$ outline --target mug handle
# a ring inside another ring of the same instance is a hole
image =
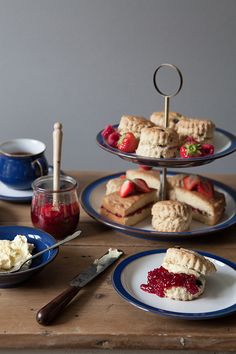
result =
[[[37,166],[40,172],[40,176],[47,175],[48,171],[48,167],[46,161],[45,163],[45,159],[41,158],[37,158],[39,159],[34,160],[32,163],[33,168],[36,170],[37,168]]]

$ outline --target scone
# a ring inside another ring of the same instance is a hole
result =
[[[140,138],[141,130],[146,127],[153,127],[154,125],[155,124],[143,117],[128,115],[123,115],[121,118],[118,128],[118,130],[121,135],[128,132],[132,132],[138,140]]]
[[[151,170],[146,170],[139,168],[141,169],[137,169],[127,170],[126,173],[126,178],[132,180],[136,179],[137,178],[144,180],[147,183],[148,187],[153,189],[157,190],[157,193],[160,189],[160,175],[159,171],[153,169]]]
[[[225,197],[223,193],[214,190],[214,188],[212,185],[213,192],[212,196],[208,196],[208,195],[201,192],[201,188],[198,188],[198,184],[203,182],[211,185],[211,182],[200,176],[179,174],[172,177],[168,177],[168,195],[169,199],[174,200],[188,204],[192,208],[193,216],[192,214],[193,219],[201,222],[211,226],[217,224],[223,217],[226,205]],[[189,185],[193,187],[191,191],[185,187]],[[187,182],[190,177],[193,180],[189,183]]]
[[[114,192],[119,191],[125,179],[126,178],[120,177],[112,179],[111,179],[107,182],[106,187],[106,195],[110,194]]]
[[[176,125],[175,129],[179,136],[180,143],[183,143],[185,141],[186,137],[192,137],[197,141],[200,143],[212,143],[214,134],[215,127],[214,123],[210,120],[204,119],[187,118],[180,120]]]
[[[160,201],[154,204],[151,211],[152,215],[152,225],[154,229],[160,232],[180,232],[188,230],[190,226],[192,219],[192,209],[187,204],[176,201],[163,200],[165,201]]]
[[[169,112],[168,123],[168,127],[171,128],[175,129],[176,124],[182,119],[184,119],[184,117],[181,113],[175,112]],[[156,125],[162,127],[164,127],[165,118],[164,117],[164,112],[162,111],[160,112],[153,112],[150,117],[150,120]]]
[[[163,128],[155,126],[151,128],[143,128],[142,130],[138,147],[135,154],[142,156],[158,158],[169,158],[176,157],[179,143],[178,136],[174,129],[168,128]]]
[[[104,196],[101,208],[100,213],[107,218],[117,223],[130,226],[134,225],[147,217],[151,215],[151,209],[153,204],[157,199],[157,194],[155,190],[149,191],[151,192],[132,195],[125,198],[122,198],[119,194],[119,192],[115,192],[111,194]]]
[[[205,276],[216,271],[215,265],[209,260],[196,252],[182,248],[169,248],[164,257],[161,267],[148,272],[148,284],[141,284],[141,289],[147,292],[157,295],[161,297],[165,297],[176,300],[187,301],[197,298],[204,292],[206,280]]]

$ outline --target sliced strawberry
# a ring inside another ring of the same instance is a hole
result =
[[[196,188],[198,185],[200,181],[200,177],[196,175],[188,175],[190,176],[185,176],[183,180],[184,188],[191,191],[195,189],[196,191]]]
[[[117,132],[115,131],[113,132],[109,135],[107,139],[107,143],[111,146],[116,148],[117,146],[118,141],[120,138],[120,134]]]
[[[148,186],[146,182],[142,179],[138,178],[135,178],[133,181],[135,184],[136,191],[143,193],[146,193],[151,191],[151,190]]]
[[[135,152],[136,149],[138,145],[138,141],[132,132],[126,132],[128,133],[124,133],[119,140],[117,146],[118,149],[124,152],[131,153]]]
[[[133,194],[135,191],[135,185],[132,181],[128,180],[126,180],[121,186],[120,191],[119,193],[122,198],[126,197]]]
[[[151,166],[143,165],[139,165],[139,167],[143,170],[147,170],[147,171],[152,169],[152,167]]]
[[[205,178],[201,178],[201,179],[197,187],[197,191],[207,198],[208,199],[210,199],[214,197],[214,188],[210,181]]]
[[[107,139],[110,134],[114,132],[115,132],[115,130],[112,125],[107,125],[102,132],[102,135],[104,139]]]
[[[126,177],[125,173],[124,175],[122,175],[118,178],[122,179],[125,179]]]

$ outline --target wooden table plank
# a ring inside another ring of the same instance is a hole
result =
[[[69,280],[82,270],[94,259],[100,256],[110,247],[117,247],[123,249],[126,256],[145,250],[169,247],[173,243],[151,241],[127,236],[101,225],[82,212],[80,225],[84,236],[61,247],[58,258],[34,278],[21,286],[11,289],[0,289],[0,348],[107,348],[136,349],[196,349],[233,351],[236,347],[236,314],[218,320],[196,321],[181,320],[165,317],[142,311],[120,298],[114,290],[111,283],[111,276],[114,266],[80,292],[75,300],[64,312],[53,325],[46,327],[38,325],[34,318],[38,310],[66,287]],[[204,250],[217,254],[236,262],[236,227],[232,228],[216,235],[203,237],[183,242],[184,247]],[[0,225],[10,224],[31,225],[30,216],[30,205],[21,205],[0,201],[1,214]],[[96,172],[92,173],[80,172],[78,176],[82,187],[99,176]],[[227,183],[236,188],[236,176],[227,176]],[[216,176],[220,180],[224,180],[225,176]],[[76,172],[70,174],[77,176]]]

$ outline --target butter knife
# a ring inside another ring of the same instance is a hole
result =
[[[37,322],[42,325],[49,325],[62,311],[70,302],[77,294],[80,290],[100,274],[112,264],[117,260],[118,260],[123,253],[123,251],[115,249],[109,249],[101,258],[97,259],[86,269],[71,280],[69,287],[43,307],[39,310],[36,316]]]

